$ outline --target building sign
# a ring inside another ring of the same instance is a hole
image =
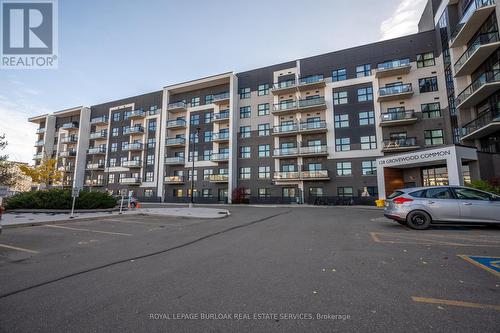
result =
[[[405,164],[419,163],[433,161],[443,160],[452,155],[452,151],[451,148],[445,148],[436,150],[424,151],[391,157],[386,158],[378,159],[378,165],[387,167]]]

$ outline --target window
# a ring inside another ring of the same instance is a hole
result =
[[[209,161],[211,157],[213,151],[211,150],[205,150],[204,149],[203,158],[205,161]]]
[[[144,195],[145,193],[145,197],[152,197],[153,195],[153,190],[149,189],[147,189],[146,191],[145,189]]]
[[[112,135],[113,137],[117,137],[119,134],[119,128],[117,127],[115,128],[113,128],[112,131]]]
[[[433,52],[426,52],[428,53],[418,54],[417,55],[416,59],[417,61],[417,68],[426,67],[435,65],[434,55]]]
[[[258,116],[262,116],[269,115],[269,103],[265,103],[263,104],[259,104],[258,107]]]
[[[444,144],[444,139],[443,130],[441,129],[436,129],[434,130],[426,130],[424,131],[425,145],[440,145]]]
[[[199,133],[194,132],[192,133],[190,133],[189,138],[189,142],[192,143],[193,143],[193,139],[195,143],[198,143],[199,141],[199,135],[196,135]]]
[[[240,91],[240,99],[245,99],[250,98],[250,94],[251,94],[250,88],[241,88]]]
[[[149,111],[149,115],[153,115],[157,114],[158,110],[158,106],[156,105],[152,105],[151,107],[150,105]]]
[[[146,172],[146,182],[153,182],[154,180],[154,173],[152,172]]]
[[[117,112],[113,113],[113,121],[116,122],[120,121],[121,115],[121,113],[120,112]]]
[[[202,193],[201,193],[202,195],[201,196],[205,198],[212,198],[212,189],[202,189]]]
[[[240,171],[239,176],[240,179],[250,179],[251,173],[251,168],[249,167],[240,167]]]
[[[194,155],[194,161],[198,161],[198,151],[194,151],[194,154],[193,154],[193,151],[189,151],[188,160],[189,161],[193,161],[193,155]]]
[[[116,165],[116,158],[110,158],[109,163],[109,167],[115,167]]]
[[[335,150],[338,151],[349,151],[350,149],[350,138],[336,138],[336,143]]]
[[[420,93],[424,93],[429,92],[438,91],[438,88],[437,77],[431,77],[427,78],[419,79],[419,85]]]
[[[193,175],[192,171],[194,170],[190,169],[188,171],[188,180],[192,180],[191,177],[192,179],[192,173]],[[195,181],[197,181],[197,171],[199,171],[195,169],[194,172],[193,180]]]
[[[332,80],[333,82],[346,80],[347,78],[347,73],[345,68],[343,68],[341,69],[333,70],[332,73]]]
[[[487,201],[491,200],[492,196],[486,193],[471,189],[465,188],[453,188],[454,191],[457,196],[458,199],[463,200],[480,200]]]
[[[173,197],[183,197],[183,189],[173,189]]]
[[[376,161],[370,160],[372,161],[362,161],[362,175],[376,175]]]
[[[251,135],[251,127],[249,126],[241,126],[240,129],[240,137],[243,138],[249,138]]]
[[[365,65],[360,65],[356,66],[356,76],[357,78],[371,75],[371,65],[369,64],[363,64]]]
[[[352,173],[351,162],[337,162],[337,175],[340,176],[348,176],[352,175]]]
[[[376,136],[374,135],[370,136],[362,136],[360,139],[361,144],[361,148],[362,150],[375,149],[377,148],[376,140]]]
[[[347,91],[341,91],[339,92],[334,92],[333,96],[334,98],[334,105],[339,105],[348,103],[348,98]]]
[[[258,127],[258,136],[269,136],[270,134],[270,124],[268,123],[264,124],[259,124]]]
[[[109,174],[108,181],[110,183],[115,183],[115,174]]]
[[[261,179],[269,179],[270,177],[270,166],[259,166],[258,173],[258,178]]]
[[[213,113],[211,112],[207,112],[204,114],[204,118],[205,124],[208,124],[212,122],[213,117]]]
[[[156,131],[156,123],[157,125],[156,119],[150,119],[148,122],[148,131]]]
[[[209,180],[211,174],[212,176],[213,174],[213,169],[204,169],[203,172],[203,179],[205,180]]]
[[[212,131],[205,131],[204,134],[204,142],[211,142],[212,140]]]
[[[260,84],[258,87],[258,96],[268,95],[269,93],[269,84],[267,83],[265,84]]]
[[[251,153],[250,146],[241,146],[240,149],[240,158],[249,158],[251,157]]]
[[[434,118],[441,117],[441,113],[440,104],[439,102],[435,103],[423,104],[421,105],[422,117],[425,118]]]
[[[345,128],[349,127],[349,118],[348,114],[344,114],[340,115],[336,115],[334,116],[335,128]]]
[[[210,95],[206,95],[205,98],[205,105],[210,104],[211,104],[213,100],[213,96],[211,93]]]
[[[153,154],[148,154],[147,157],[147,165],[154,165],[154,163],[155,155]]]
[[[200,97],[193,97],[191,100],[191,107],[196,107],[200,105]]]
[[[270,188],[258,188],[258,194],[259,198],[268,198],[272,195],[271,194]]]
[[[191,115],[190,118],[190,124],[193,125],[199,125],[200,123],[200,115],[198,114],[194,114],[196,115]]]
[[[268,144],[258,145],[258,157],[270,157],[270,145]]]
[[[359,115],[359,125],[370,125],[375,123],[374,111],[367,111],[365,112],[360,112]]]
[[[127,157],[123,156],[124,157],[120,157],[120,165],[122,165],[123,167],[124,162],[125,162],[129,159]]]
[[[353,195],[353,188],[351,187],[339,187],[338,186],[337,191],[338,196],[345,197],[352,197]]]
[[[118,144],[119,143],[113,142],[111,145],[111,150],[109,151],[114,152],[116,152],[118,149],[117,150]]]
[[[360,88],[357,90],[358,98],[358,102],[362,102],[369,101],[373,100],[373,91],[372,87],[368,87],[364,88]]]
[[[425,198],[440,199],[450,199],[453,197],[452,196],[448,188],[432,188],[425,191]]]
[[[147,148],[155,148],[156,144],[156,139],[154,138],[148,138],[147,144]]]
[[[240,107],[240,118],[250,118],[251,114],[251,108],[250,106],[246,106],[244,107]]]
[[[374,197],[378,197],[379,193],[378,192],[378,187],[376,186],[367,186],[366,189],[370,196]]]

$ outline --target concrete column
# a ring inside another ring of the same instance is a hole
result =
[[[385,186],[384,170],[385,168],[383,166],[379,165],[377,165],[377,184],[379,195],[379,199],[386,199]]]
[[[448,174],[448,179],[449,185],[463,185],[462,166],[461,158],[454,154],[449,157],[448,157],[446,161]]]

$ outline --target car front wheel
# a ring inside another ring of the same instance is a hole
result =
[[[432,220],[429,214],[423,211],[413,211],[408,214],[407,219],[407,224],[410,228],[418,230],[424,230],[429,228]]]

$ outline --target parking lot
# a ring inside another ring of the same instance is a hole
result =
[[[280,331],[293,332],[316,331],[413,332],[422,331],[497,332],[500,319],[500,274],[470,258],[478,257],[500,257],[500,228],[476,226],[442,226],[423,231],[415,231],[383,218],[380,210],[345,207],[240,207],[234,206],[229,217],[211,220],[152,216],[123,216],[31,227],[5,229],[0,237],[0,332],[131,331],[176,331],[196,332],[219,331]]]

